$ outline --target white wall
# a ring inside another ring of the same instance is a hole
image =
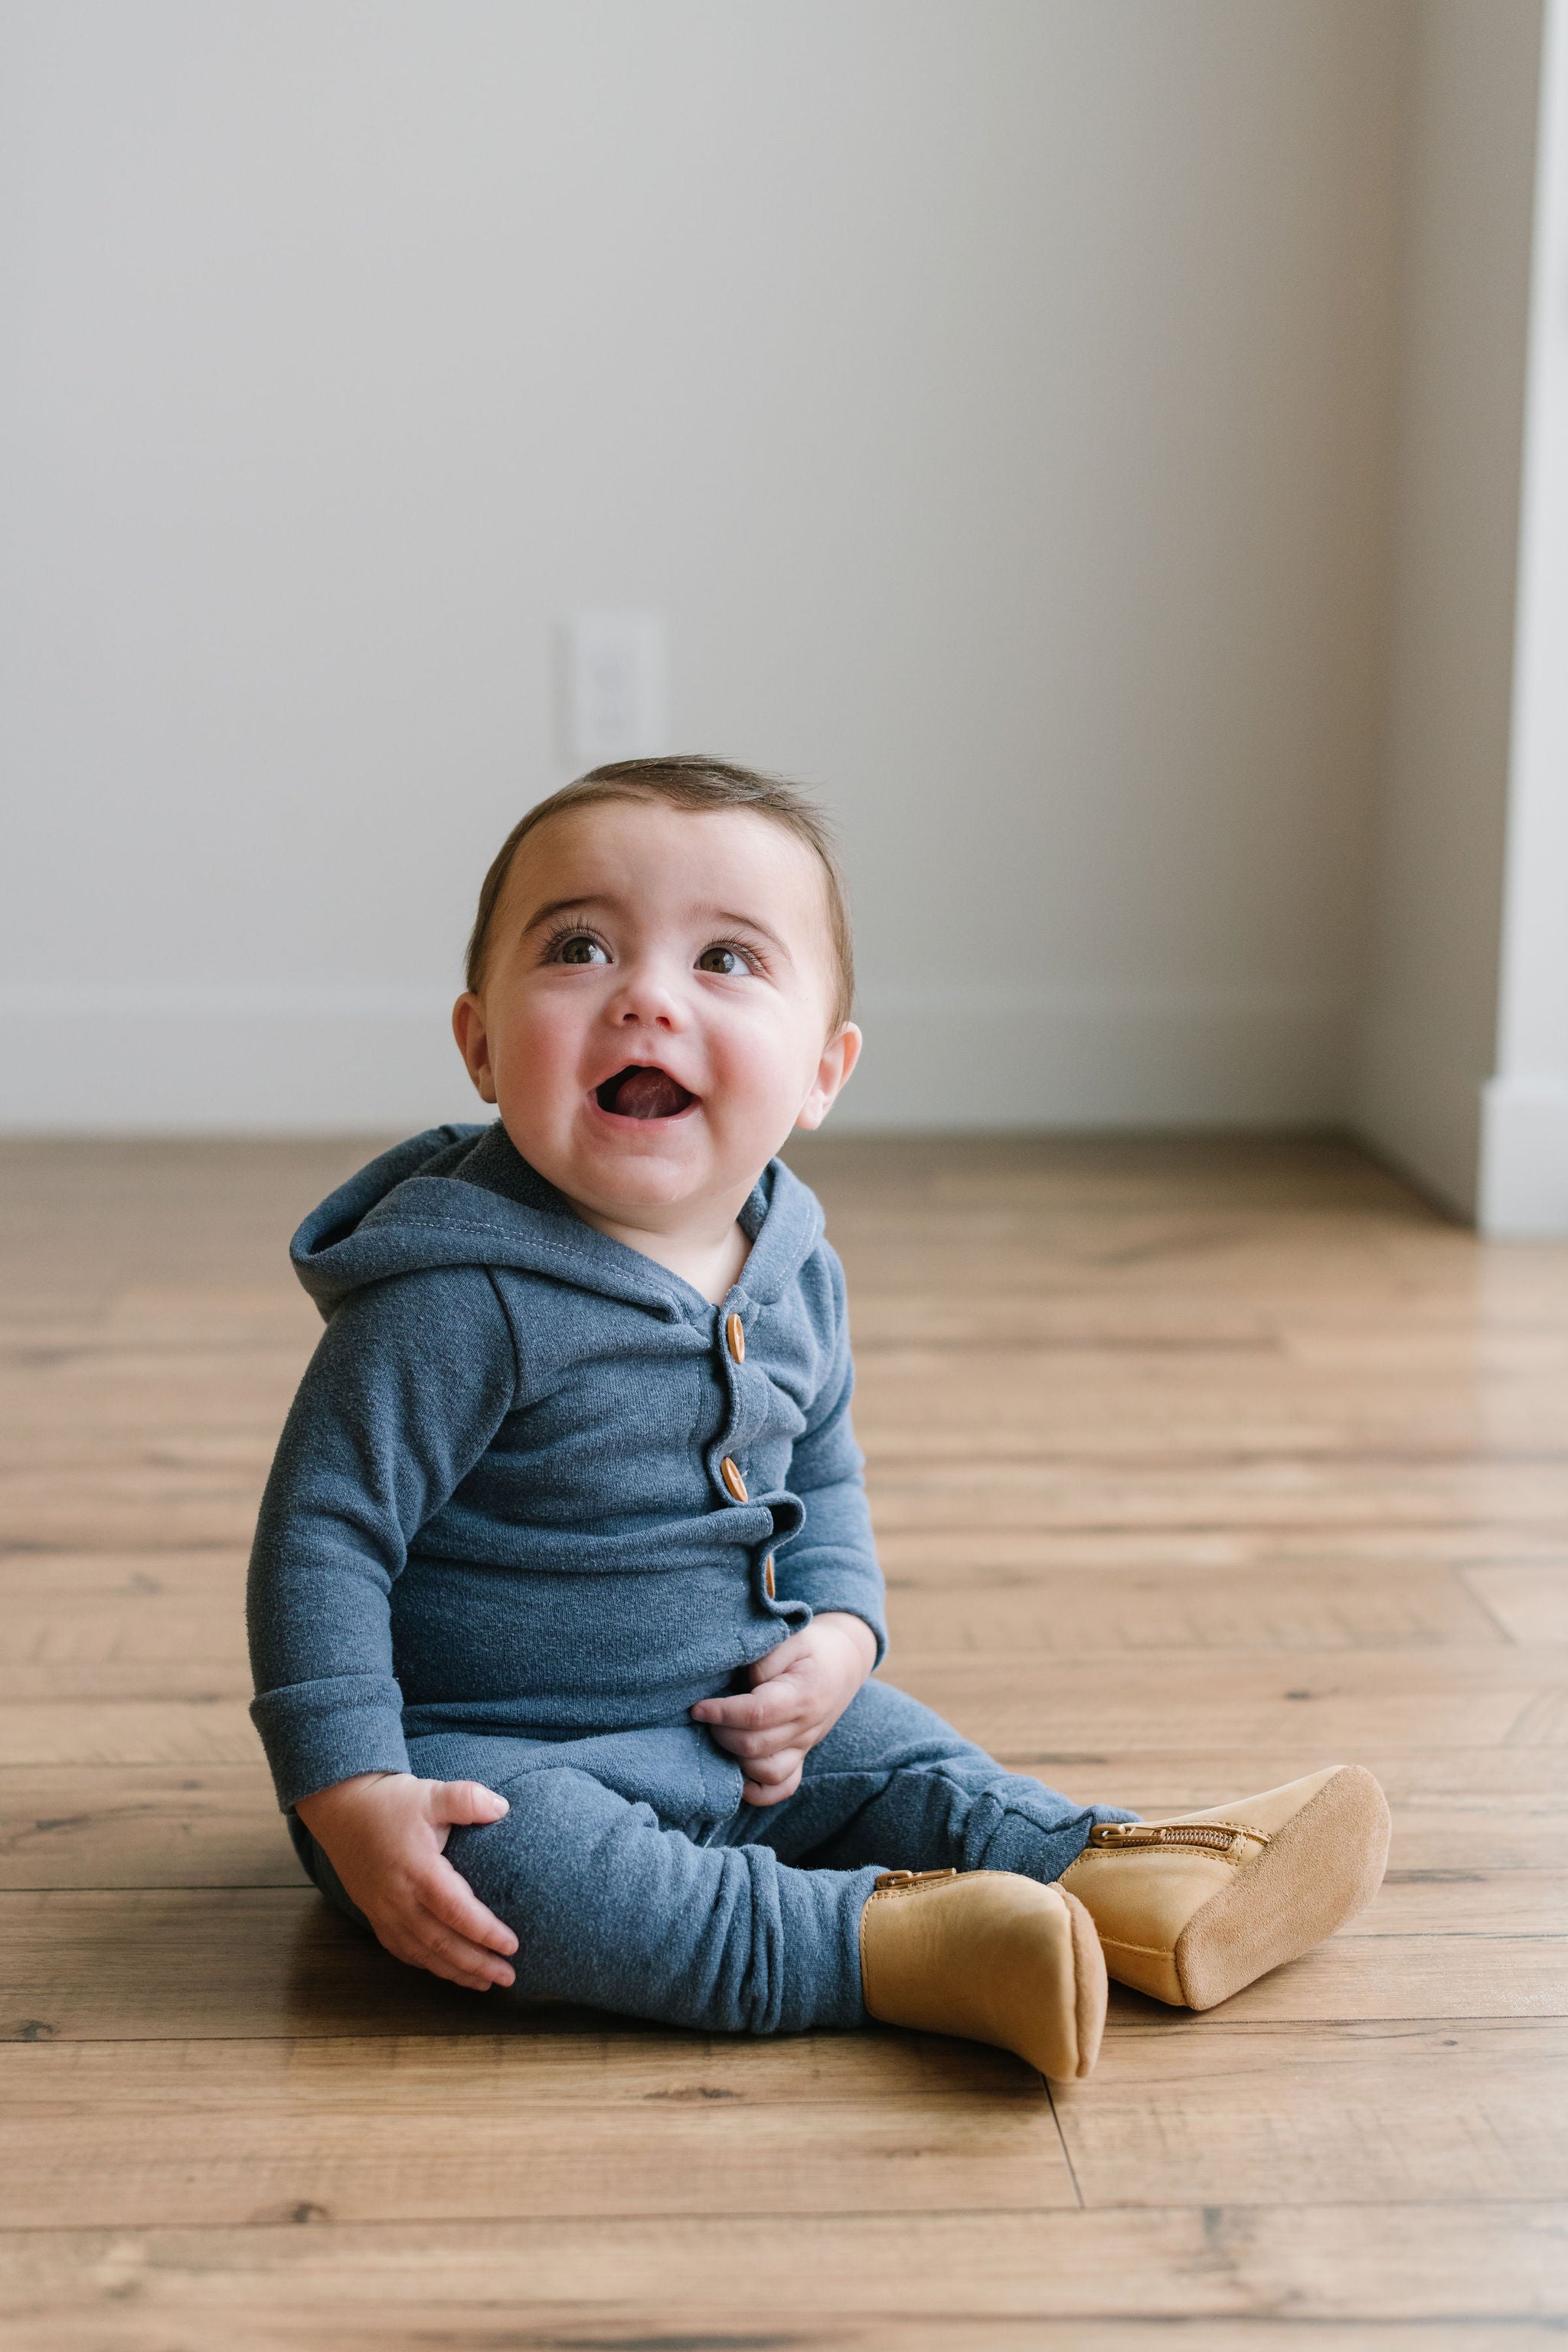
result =
[[[1418,12],[1410,177],[1403,239],[1401,366],[1395,413],[1396,488],[1392,657],[1371,978],[1358,1101],[1363,1129],[1442,1198],[1468,1215],[1478,1205],[1482,1096],[1496,1066],[1500,929],[1514,656],[1514,616],[1541,23],[1540,0],[1422,0]]]
[[[1391,0],[18,0],[0,64],[9,368],[0,421],[10,676],[1,697],[10,814],[0,914],[0,1034],[12,1124],[87,1128],[416,1125],[468,1102],[444,1027],[472,896],[490,848],[521,806],[558,780],[547,694],[551,620],[578,604],[660,605],[672,630],[675,738],[817,779],[844,820],[857,892],[869,1050],[843,1116],[907,1125],[1309,1120],[1346,1108],[1381,706],[1400,136],[1410,11]]]
[[[1568,1234],[1568,0],[1551,0],[1542,99],[1526,431],[1497,1069],[1485,1092],[1479,1192],[1481,1222],[1493,1233]]]

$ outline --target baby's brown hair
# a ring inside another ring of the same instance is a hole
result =
[[[781,825],[808,845],[819,861],[824,875],[829,930],[837,982],[831,1024],[834,1033],[851,1016],[854,992],[853,949],[845,882],[826,816],[801,788],[784,779],[703,755],[685,754],[616,762],[596,768],[539,803],[514,825],[493,859],[483,882],[467,953],[466,987],[472,992],[480,988],[494,916],[517,850],[529,833],[550,817],[568,810],[606,802],[657,800],[681,810],[701,813],[735,808],[750,809]]]

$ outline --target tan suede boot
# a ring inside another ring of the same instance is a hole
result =
[[[1098,2054],[1107,2006],[1107,1971],[1094,1927],[1081,1904],[1058,1888],[1008,1872],[886,1872],[864,1907],[860,1927],[860,1958],[865,2005],[872,2017],[899,2026],[973,2039],[1010,2050],[1047,2074],[1064,2081],[1088,2075]]]
[[[1384,1876],[1391,1829],[1387,1803],[1376,1780],[1362,1767],[1329,1769],[1247,1800],[1160,1822],[1101,1824],[1058,1883],[1082,1902],[1095,1921],[1110,1973],[1120,1981],[1167,2003],[1205,2011],[1314,1945],[1373,1898]]]

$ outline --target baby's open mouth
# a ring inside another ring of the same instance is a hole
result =
[[[605,1111],[640,1120],[675,1118],[697,1098],[664,1071],[650,1066],[628,1066],[595,1088],[595,1098]]]

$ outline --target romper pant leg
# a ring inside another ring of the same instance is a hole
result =
[[[1083,1807],[1004,1768],[906,1694],[877,1681],[865,1685],[833,1731],[808,1757],[800,1790],[776,1808],[742,1807],[703,1845],[577,1769],[542,1769],[499,1782],[511,1808],[500,1823],[453,1830],[445,1852],[481,1900],[517,1934],[516,1990],[706,2031],[760,2033],[864,2024],[858,1952],[859,1917],[880,1870],[893,1868],[1001,1869],[1053,1881],[1082,1850],[1093,1822],[1134,1817],[1109,1806]],[[289,1826],[310,1876],[338,1908],[359,1919],[321,1851],[292,1816]]]
[[[792,1870],[769,1847],[708,1847],[661,1823],[648,1804],[629,1801],[579,1769],[533,1770],[500,1784],[511,1810],[500,1823],[452,1830],[445,1853],[483,1902],[517,1934],[516,1990],[702,2030],[757,2033],[864,2023],[858,1955],[858,1922],[876,1870]],[[306,1865],[330,1900],[342,1895],[318,1848]]]
[[[772,1848],[788,1862],[842,1873],[872,1864],[880,1868],[1001,1870],[1052,1883],[1078,1857],[1096,1822],[1137,1818],[1120,1808],[1079,1805],[1032,1779],[1014,1775],[933,1713],[892,1685],[872,1680],[865,1684],[831,1733],[806,1758],[801,1787],[794,1797],[773,1809],[745,1806],[721,1833],[728,1843],[755,1842]]]

